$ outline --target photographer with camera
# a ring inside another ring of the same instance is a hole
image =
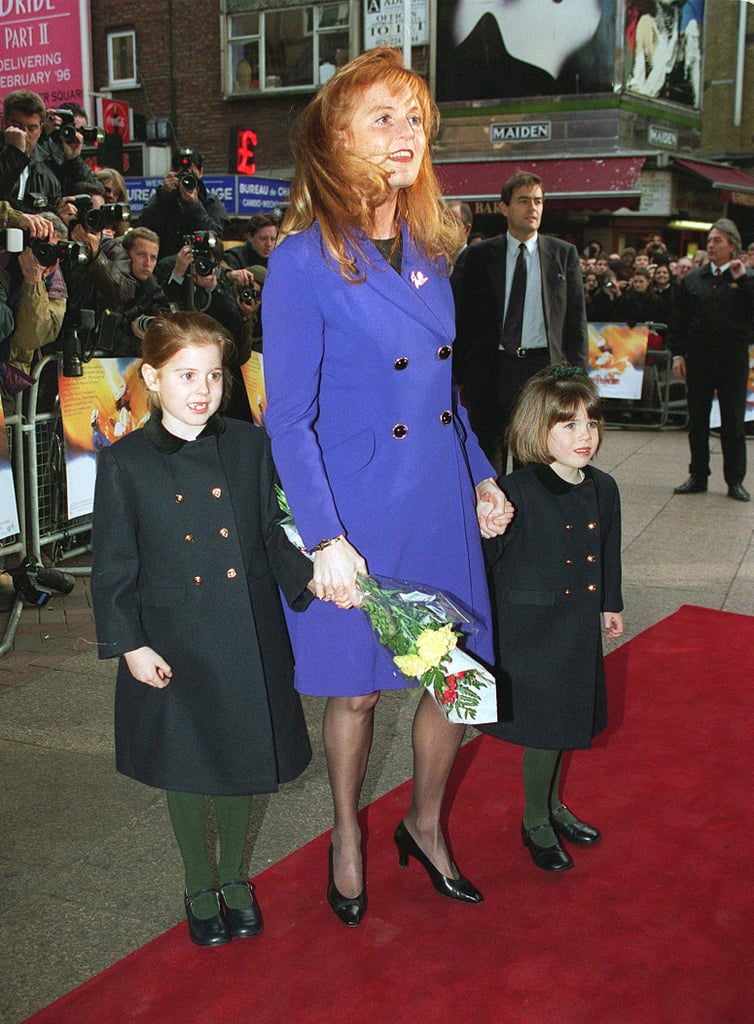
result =
[[[101,316],[98,338],[99,347],[116,356],[141,356],[141,341],[148,326],[154,316],[169,310],[169,302],[154,273],[159,252],[159,237],[148,228],[138,227],[129,231],[121,240],[130,264],[130,271],[135,283],[134,299],[127,306],[104,311]]]
[[[13,206],[26,212],[39,212],[44,209],[55,211],[62,195],[61,181],[46,161],[44,151],[38,146],[42,133],[42,127],[46,114],[45,104],[38,94],[28,90],[18,90],[5,96],[3,103],[3,140],[0,146],[0,199],[10,201]]]
[[[5,374],[5,392],[11,395],[27,386],[37,351],[55,342],[61,329],[67,306],[67,289],[60,265],[60,258],[66,259],[70,249],[67,244],[67,229],[55,214],[46,214],[52,233],[47,240],[26,236],[21,251],[0,250],[0,259],[7,268],[10,285],[9,299],[15,318],[15,326],[6,346],[1,347],[0,351],[10,366],[10,371]],[[6,238],[6,247],[11,242]]]
[[[131,273],[128,257],[119,240],[102,236],[103,228],[107,222],[104,190],[100,183],[76,183],[76,194],[64,198],[59,207],[60,216],[67,225],[70,239],[83,247],[88,258],[83,262],[67,262],[62,266],[69,293],[69,316],[82,309],[98,311],[129,305],[133,301],[136,283]]]
[[[228,220],[228,215],[222,203],[208,192],[202,180],[203,164],[201,155],[190,150],[181,150],[174,157],[172,170],[164,176],[163,183],[146,203],[140,218],[141,226],[147,227],[159,234],[161,250],[164,257],[176,255],[184,246],[185,236],[197,232],[212,232],[220,240]]]
[[[96,180],[94,173],[83,157],[82,150],[84,144],[91,145],[104,140],[103,130],[90,125],[85,109],[74,102],[70,101],[61,104],[59,108],[47,110],[42,126],[43,134],[38,146],[47,163],[59,180],[64,195],[71,193],[77,181],[91,183]]]

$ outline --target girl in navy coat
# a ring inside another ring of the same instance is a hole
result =
[[[268,426],[276,464],[297,526],[314,558],[315,603],[306,616],[288,617],[296,659],[296,687],[302,692],[329,697],[324,718],[324,737],[335,812],[328,897],[335,914],[347,925],[358,925],[365,909],[358,803],[371,743],[374,710],[380,691],[408,685],[377,645],[366,615],[352,607],[361,603],[355,577],[366,571],[418,581],[452,592],[474,610],[483,624],[472,648],[484,659],[491,659],[488,597],[480,538],[503,529],[506,502],[453,394],[451,369],[454,322],[447,256],[458,248],[457,226],[442,205],[429,154],[428,137],[438,118],[425,81],[402,65],[400,52],[382,48],[367,52],[338,71],[304,111],[293,143],[298,166],[281,243],[270,258],[263,308]],[[414,722],[414,788],[411,808],[395,834],[403,864],[410,853],[427,869],[435,887],[447,897],[477,903],[482,896],[452,865],[438,821],[445,786],[464,728],[449,722],[427,694],[422,695]],[[489,491],[493,498],[480,522],[476,512],[477,496]]]
[[[573,864],[559,839],[586,846],[600,840],[600,831],[575,817],[560,800],[560,764],[563,750],[586,748],[607,723],[600,615],[609,638],[623,635],[620,548],[620,502],[615,480],[589,464],[600,446],[603,419],[597,388],[583,369],[556,365],[534,375],[525,385],[513,415],[508,435],[513,457],[526,465],[498,481],[517,511],[505,535],[488,542],[497,630],[496,646],[499,677],[512,687],[512,720],[478,727],[484,732],[523,746],[525,806],[521,836],[536,866],[548,871],[569,869]]]
[[[117,768],[125,775],[166,791],[168,809],[185,868],[185,903],[191,940],[207,946],[260,933],[263,921],[242,867],[253,793],[274,793],[279,783],[295,779],[309,763],[310,749],[299,697],[293,689],[293,661],[277,586],[294,608],[303,609],[310,601],[311,562],[288,542],[279,524],[282,517],[275,498],[272,459],[265,433],[253,425],[219,417],[228,357],[235,350],[230,336],[217,322],[202,314],[182,313],[154,320],[144,336],[142,373],[154,409],[146,425],[99,452],[94,514],[92,590],[100,656],[120,658],[116,690],[115,729]],[[218,863],[207,859],[207,795],[214,797],[220,850]]]

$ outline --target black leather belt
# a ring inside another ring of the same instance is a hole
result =
[[[527,348],[520,347],[514,350],[498,349],[501,354],[510,358],[532,358],[536,356],[549,356],[549,349],[545,347]]]

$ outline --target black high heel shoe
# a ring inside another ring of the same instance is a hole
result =
[[[366,894],[364,890],[355,898],[344,897],[335,886],[333,863],[333,848],[330,844],[329,851],[329,880],[327,894],[328,903],[341,922],[350,927],[358,926],[366,910]]]
[[[418,845],[406,827],[402,820],[395,831],[394,839],[399,855],[399,866],[403,868],[408,866],[409,856],[413,856],[426,870],[435,889],[440,894],[452,899],[466,903],[477,904],[483,902],[483,896],[475,886],[467,879],[461,875],[456,879],[442,875]]]

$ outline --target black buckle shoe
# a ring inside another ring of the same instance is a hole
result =
[[[599,842],[601,838],[600,830],[578,819],[572,822],[562,821],[553,813],[550,817],[551,824],[555,832],[560,838],[577,845],[593,845]],[[559,810],[569,811],[562,803]]]
[[[229,942],[231,937],[227,924],[220,911],[220,904],[218,894],[215,889],[205,889],[195,893],[191,898],[185,890],[184,896],[186,912],[190,937],[195,944],[206,947],[217,946]],[[202,896],[212,893],[217,901],[218,913],[209,918],[199,918],[194,915],[192,907],[193,901]]]
[[[730,485],[728,489],[728,496],[733,499],[739,501],[746,502],[750,502],[750,495],[741,483]]]
[[[523,844],[528,850],[535,865],[543,870],[555,872],[568,870],[573,867],[573,861],[556,838],[555,844],[545,847],[537,845],[532,838],[534,834],[543,829],[549,829],[553,827],[548,823],[539,824],[528,830],[522,822],[521,831]]]
[[[692,474],[684,483],[674,489],[674,494],[687,494],[702,493],[706,492],[708,488],[707,479],[696,476]]]
[[[236,938],[253,937],[259,935],[263,929],[263,921],[259,907],[254,898],[251,884],[247,881],[235,880],[226,883],[220,887],[220,901],[231,937]],[[251,902],[251,907],[240,909],[228,906],[225,896],[225,890],[232,887],[239,887],[247,889]]]

